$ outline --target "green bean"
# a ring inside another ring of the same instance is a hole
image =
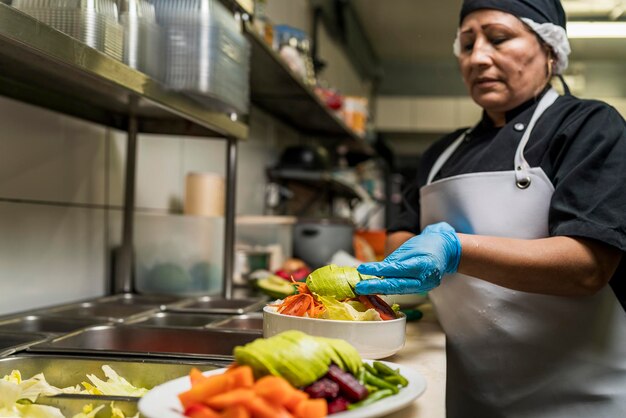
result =
[[[365,381],[365,368],[363,367],[361,367],[358,372],[357,374],[357,378],[358,382],[362,385],[364,385]]]
[[[379,375],[378,374],[377,370],[369,364],[364,362],[363,365],[368,372],[375,376]]]
[[[399,374],[395,374],[397,375],[385,376],[383,379],[388,382],[395,385],[399,385],[405,388],[408,384],[408,380],[403,376]]]
[[[378,361],[374,361],[373,363],[373,367],[375,368],[378,373],[377,374],[385,376],[395,375],[399,374],[398,370],[395,370],[383,363]]]
[[[397,386],[390,383],[366,371],[365,376],[365,382],[371,385],[377,386],[381,389],[390,389],[395,394],[399,392],[399,390]]]
[[[394,392],[390,389],[383,389],[377,391],[373,393],[363,400],[352,404],[348,405],[348,410],[350,410],[366,406],[371,404],[381,399],[394,394]]]
[[[377,391],[382,390],[379,387],[375,386],[365,383],[364,385],[370,394]]]

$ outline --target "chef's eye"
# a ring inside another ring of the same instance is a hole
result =
[[[465,43],[461,45],[461,47],[462,51],[467,52],[471,52],[473,48],[474,44],[472,43]]]
[[[494,45],[499,45],[505,42],[509,39],[508,37],[504,37],[500,36],[502,37],[494,37],[490,39],[490,42]]]

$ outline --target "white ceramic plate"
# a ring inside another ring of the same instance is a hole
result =
[[[409,382],[408,386],[401,389],[398,394],[385,398],[368,406],[351,411],[346,411],[329,415],[334,418],[372,418],[384,416],[408,406],[426,390],[426,382],[424,378],[418,371],[390,362],[383,362],[391,367],[398,370]],[[182,408],[176,395],[191,388],[189,377],[185,376],[165,383],[154,388],[141,398],[138,405],[141,414],[148,418],[184,418]],[[226,369],[217,369],[203,373],[208,376],[223,373]]]

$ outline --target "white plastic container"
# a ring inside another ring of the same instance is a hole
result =
[[[270,265],[270,270],[275,271],[279,269],[285,259],[291,258],[293,254],[293,229],[296,222],[296,218],[287,216],[239,216],[236,220],[236,231],[235,235],[237,243],[247,245],[251,247],[264,247],[272,252],[272,246],[278,246],[280,249],[280,254],[273,253]]]

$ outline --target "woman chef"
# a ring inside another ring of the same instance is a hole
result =
[[[439,140],[424,154],[418,174],[419,190],[408,199],[409,209],[388,232],[388,249],[399,248],[380,263],[365,263],[358,268],[361,273],[384,276],[382,280],[363,280],[355,287],[358,294],[400,294],[432,290],[430,295],[447,338],[447,413],[449,417],[522,417],[526,418],[559,417],[626,418],[626,315],[623,304],[626,293],[626,123],[617,112],[602,102],[578,99],[568,94],[560,96],[550,87],[551,76],[560,74],[567,66],[569,49],[562,6],[558,0],[464,0],[460,16],[460,25],[454,47],[462,75],[473,100],[484,109],[482,120],[472,129],[456,132]]]

